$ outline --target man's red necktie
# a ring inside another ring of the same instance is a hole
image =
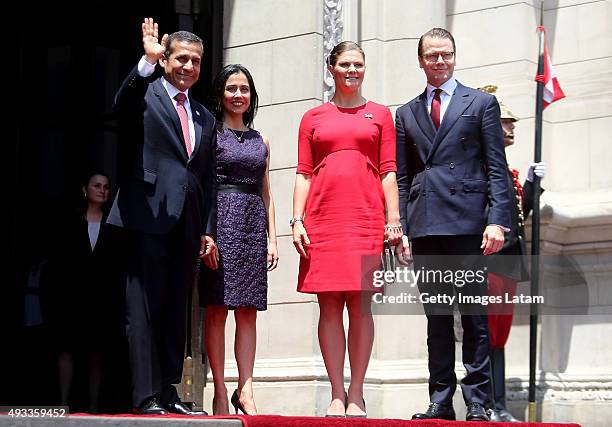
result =
[[[177,110],[179,117],[184,138],[185,145],[187,152],[189,158],[192,153],[193,149],[190,136],[187,112],[184,103],[186,99],[186,95],[180,92],[174,97],[177,102]]]
[[[434,89],[434,96],[432,101],[430,114],[433,123],[436,129],[439,129],[440,125],[440,106],[441,108],[440,94],[442,91],[442,89]]]

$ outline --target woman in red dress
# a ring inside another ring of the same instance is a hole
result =
[[[363,398],[363,384],[373,344],[374,326],[371,314],[362,309],[363,294],[372,290],[368,283],[362,284],[364,275],[362,263],[367,257],[379,256],[386,238],[392,245],[399,242],[402,235],[396,179],[395,134],[392,115],[387,107],[367,100],[359,93],[365,72],[365,56],[358,44],[351,42],[341,42],[330,52],[328,68],[335,80],[335,93],[331,101],[306,112],[302,119],[299,130],[298,165],[293,200],[293,242],[300,255],[298,291],[317,294],[320,311],[318,333],[320,346],[332,389],[332,398],[326,416],[366,417],[365,402]],[[344,390],[343,367],[347,340],[351,377],[348,393]],[[348,308],[349,320],[348,339],[344,335],[343,316],[344,305]]]

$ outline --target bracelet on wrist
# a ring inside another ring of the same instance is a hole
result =
[[[386,224],[384,228],[388,231],[391,232],[393,232],[402,233],[403,231],[401,223],[397,224]]]
[[[289,223],[290,227],[294,227],[292,226],[297,222],[302,222],[303,224],[303,217],[294,217],[290,219]]]

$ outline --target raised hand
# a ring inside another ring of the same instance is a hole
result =
[[[142,26],[143,46],[147,62],[151,64],[156,64],[159,59],[163,56],[166,49],[168,34],[164,34],[161,39],[161,41],[158,40],[158,24],[154,22],[153,18],[145,18]]]

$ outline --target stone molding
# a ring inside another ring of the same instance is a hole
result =
[[[598,190],[589,192],[566,192],[558,193],[548,192],[544,193],[541,203],[542,253],[546,254],[555,253],[585,253],[607,251],[612,250],[612,190]],[[527,224],[526,236],[530,239],[531,233],[531,220]]]
[[[265,359],[256,359],[254,374],[254,381],[259,382],[321,380],[327,380],[327,375],[323,361],[321,357],[306,357],[304,358]],[[428,377],[427,361],[423,359],[381,360],[371,359],[366,377],[366,383],[375,384],[392,383],[419,383],[426,382]],[[226,360],[225,369],[225,376],[228,381],[237,381],[238,373],[235,363],[230,360]],[[350,369],[347,361],[344,368],[345,378],[350,379]],[[460,363],[456,363],[456,368],[459,372],[464,366]],[[213,379],[210,372],[209,379]]]
[[[344,24],[342,12],[343,8],[343,0],[324,0],[323,33],[323,53],[324,57],[323,68],[323,101],[326,102],[333,96],[334,90],[334,82],[333,77],[327,68],[329,55],[335,45],[342,41]]]
[[[538,401],[549,400],[573,400],[606,401],[612,400],[612,375],[576,374],[562,374],[538,371],[537,390]],[[321,358],[313,357],[312,358],[256,359],[254,383],[277,383],[322,381],[327,382],[325,367]],[[365,380],[366,386],[387,385],[402,385],[427,384],[428,376],[427,363],[426,359],[379,360],[372,359]],[[520,402],[528,400],[528,374],[516,375],[510,374],[506,380],[507,388],[507,400]],[[225,365],[226,381],[235,383],[238,379],[238,373],[234,362]],[[455,371],[459,374],[465,369],[460,362],[456,362]],[[350,381],[350,373],[348,363],[345,367],[345,380]],[[208,379],[212,381],[210,372]]]
[[[608,375],[571,375],[546,373],[538,372],[539,378],[537,381],[536,396],[538,401],[550,400],[561,401],[574,401],[578,400],[597,401],[612,401],[612,376]],[[528,401],[528,375],[524,375],[519,377],[506,378],[507,394],[506,396],[509,401]]]

